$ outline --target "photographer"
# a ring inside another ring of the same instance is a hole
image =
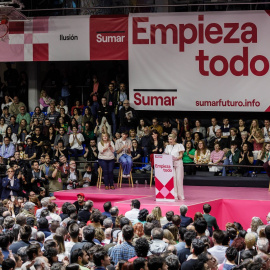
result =
[[[17,196],[20,189],[20,181],[16,178],[14,176],[15,172],[13,168],[9,168],[7,171],[7,177],[3,178],[2,181],[2,191],[1,198],[2,200],[7,199],[11,196]]]
[[[29,193],[31,189],[31,184],[28,183],[27,178],[27,169],[26,171],[25,167],[20,167],[16,161],[12,161],[11,163],[10,161],[10,167],[13,168],[14,172],[14,177],[18,179],[20,182],[20,187],[21,187],[19,191],[18,192],[18,196],[25,197],[26,197],[26,193]]]
[[[63,190],[63,184],[67,183],[65,182],[67,181],[63,178],[62,177],[61,168],[60,170],[59,162],[55,160],[52,166],[49,170],[49,193],[50,197],[52,197],[54,196],[54,192],[57,191]]]
[[[36,194],[39,193],[39,189],[40,187],[44,187],[48,184],[48,180],[45,177],[45,175],[43,171],[41,170],[40,169],[38,161],[33,161],[32,164],[32,171],[31,175],[29,175],[30,184],[31,186],[31,190],[35,192]]]
[[[73,160],[71,160],[69,166],[70,167],[67,174],[67,188],[68,190],[73,189],[77,189],[75,188],[81,187],[83,186],[83,182],[84,182],[82,178],[81,172],[78,170],[77,170],[75,161]]]

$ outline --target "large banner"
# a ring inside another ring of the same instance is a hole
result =
[[[269,65],[270,55],[270,17],[267,11],[240,12],[231,12],[183,13],[130,14],[129,19],[129,82],[131,103],[139,110],[206,111],[270,111],[270,102],[268,98],[270,79]]]
[[[174,184],[173,165],[172,156],[170,155],[154,154],[155,181],[156,199],[158,201],[175,201]]]
[[[11,21],[8,23],[9,31],[3,41],[0,41],[0,62],[21,61],[73,61],[106,60],[128,60],[128,16],[66,16],[64,17],[42,17],[32,18],[27,21]]]

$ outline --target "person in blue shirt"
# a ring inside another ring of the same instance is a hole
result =
[[[122,229],[122,231],[123,237],[125,241],[121,244],[120,245],[116,245],[113,249],[110,256],[115,265],[121,260],[125,260],[127,261],[132,258],[136,256],[136,254],[134,246],[132,244],[132,240],[134,235],[134,231],[133,227],[129,225],[125,225]]]
[[[14,144],[10,142],[10,138],[9,137],[5,137],[4,139],[4,143],[1,148],[0,151],[0,156],[4,158],[5,159],[7,159],[13,156],[15,152],[15,148]]]

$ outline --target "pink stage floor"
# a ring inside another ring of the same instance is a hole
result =
[[[193,217],[196,212],[202,212],[202,207],[204,203],[210,203],[212,210],[211,214],[216,217],[220,228],[224,230],[226,222],[232,222],[236,221],[241,223],[245,229],[249,228],[250,221],[253,216],[259,216],[265,223],[267,213],[270,212],[270,193],[268,189],[262,188],[220,187],[194,186],[184,186],[186,200],[173,202],[155,202],[155,188],[142,185],[135,186],[132,188],[127,185],[123,185],[121,189],[105,191],[104,188],[98,189],[94,187],[81,188],[76,190],[70,190],[55,192],[56,202],[60,207],[65,201],[74,202],[76,199],[76,194],[83,192],[86,196],[86,200],[91,199],[94,203],[94,207],[102,210],[103,203],[107,201],[111,201],[113,205],[118,206],[120,213],[124,213],[130,209],[130,201],[135,198],[141,200],[141,208],[145,208],[150,211],[156,206],[160,206],[164,215],[168,211],[173,210],[175,214],[179,214],[179,208],[182,204],[186,204],[189,209],[187,215]]]

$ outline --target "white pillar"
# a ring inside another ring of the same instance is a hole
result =
[[[38,63],[36,62],[32,62],[27,64],[27,71],[29,83],[28,91],[28,95],[29,109],[28,107],[29,112],[35,111],[34,110],[34,108],[39,105],[39,95],[37,79],[38,75],[37,73]]]

